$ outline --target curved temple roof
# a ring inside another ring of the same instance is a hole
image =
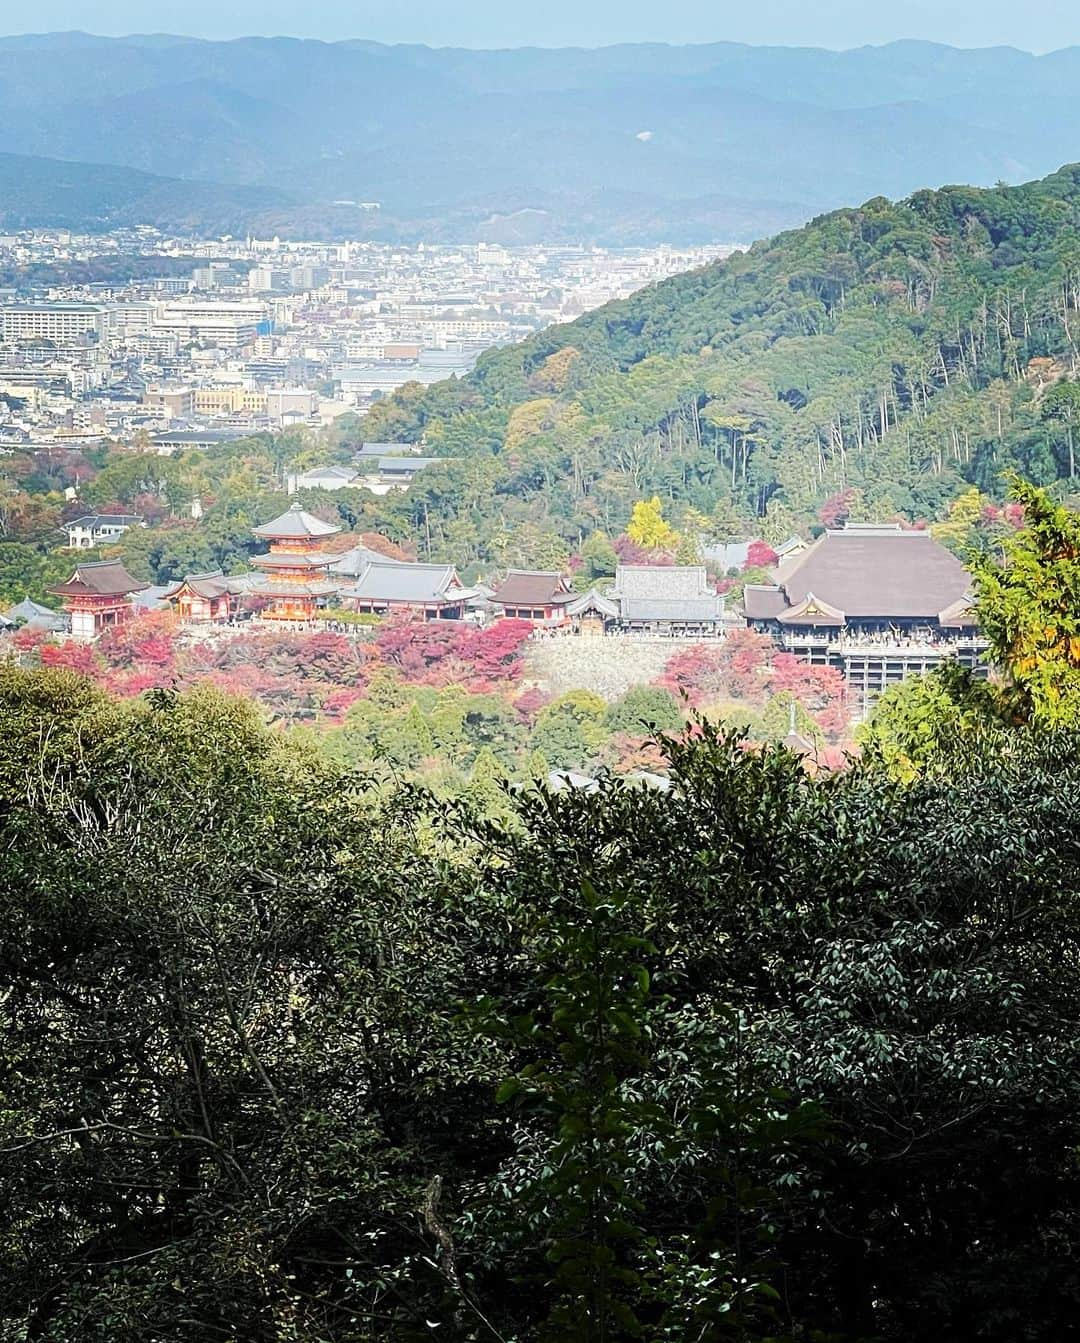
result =
[[[296,502],[291,505],[289,509],[278,517],[253,529],[254,535],[267,539],[307,539],[327,537],[336,534],[342,530],[340,526],[325,522],[321,519],[307,512]]]
[[[845,529],[827,531],[811,547],[778,570],[775,587],[747,585],[744,595],[744,608],[749,619],[796,620],[810,608],[817,623],[827,623],[829,616],[845,619],[936,619],[944,611],[956,617],[965,607],[972,580],[961,562],[924,531],[906,530],[894,525],[852,525]]]
[[[535,607],[566,604],[574,595],[563,575],[556,571],[535,571],[510,569],[493,594],[492,600],[496,605]]]
[[[200,597],[210,600],[239,592],[240,588],[236,581],[227,577],[219,569],[196,574],[189,574],[177,583],[169,587],[163,594],[164,599],[171,600],[178,596],[185,588]]]
[[[148,585],[130,575],[119,560],[109,560],[83,563],[77,566],[72,576],[67,582],[50,587],[49,592],[68,597],[104,597],[123,596],[145,590]]]

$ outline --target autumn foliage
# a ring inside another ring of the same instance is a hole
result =
[[[613,706],[581,691],[554,700],[540,689],[523,685],[525,646],[533,631],[529,621],[506,619],[481,628],[466,622],[391,618],[352,637],[332,630],[280,631],[267,624],[195,637],[181,629],[171,612],[140,615],[87,644],[19,634],[16,647],[23,660],[80,672],[121,699],[162,688],[187,689],[203,683],[258,702],[281,725],[309,723],[344,732],[348,752],[377,747],[405,768],[421,762],[458,769],[470,750],[492,746],[503,768],[518,769],[533,748],[553,767],[638,769],[658,766],[651,734],[639,722],[658,723],[662,731],[681,731],[682,707],[744,706],[764,711],[771,697],[786,692],[802,706],[826,739],[839,740],[847,727],[842,678],[834,669],[809,666],[788,655],[777,655],[769,637],[747,629],[732,630],[724,641],[685,648],[670,659],[655,688],[638,687]],[[664,691],[675,698],[650,702]]]
[[[762,540],[754,540],[748,547],[744,570],[757,569],[768,569],[777,563],[778,557],[777,552],[766,542]]]
[[[96,643],[54,642],[40,636],[20,637],[19,651],[26,659],[86,674],[114,694],[127,699],[149,689],[209,683],[231,693],[259,700],[285,721],[318,717],[337,722],[364,695],[371,672],[381,666],[407,685],[435,687],[457,685],[475,694],[513,690],[521,678],[523,647],[532,630],[527,621],[504,620],[482,629],[463,623],[405,619],[385,621],[369,642],[329,631],[295,632],[259,628],[211,639],[183,640],[172,613],[143,614],[104,633]]]
[[[616,537],[613,542],[613,548],[620,564],[632,565],[670,566],[674,564],[674,557],[669,553],[650,550],[624,534]]]
[[[790,694],[807,712],[824,734],[835,740],[845,733],[848,721],[844,678],[840,671],[834,667],[813,666],[787,653],[776,653],[772,639],[749,629],[732,630],[724,641],[714,646],[698,645],[679,652],[670,659],[658,684],[676,694],[684,696],[691,706],[699,708],[727,701],[758,709],[771,697],[785,693]]]
[[[725,639],[714,646],[698,645],[675,654],[668,662],[658,684],[678,695],[684,695],[692,706],[698,707],[721,698],[732,698],[757,703],[764,692],[768,664],[774,645],[769,637],[747,629],[732,630]]]
[[[180,626],[176,614],[154,612],[113,627],[103,633],[95,646],[108,667],[118,669],[150,666],[161,668],[173,666],[175,661],[175,638]]]
[[[101,661],[93,647],[89,645],[67,642],[62,644],[44,643],[40,644],[40,660],[42,666],[73,671],[94,678],[99,677],[102,671]]]
[[[770,693],[788,692],[803,706],[823,731],[831,737],[840,737],[847,725],[847,711],[845,705],[845,680],[839,668],[811,665],[789,653],[779,653],[773,660],[769,678]]]
[[[475,693],[482,693],[517,680],[521,675],[523,648],[533,629],[528,621],[512,619],[501,620],[483,629],[459,622],[422,622],[406,618],[385,621],[379,628],[374,642],[378,658],[408,682],[438,687],[459,683]]]

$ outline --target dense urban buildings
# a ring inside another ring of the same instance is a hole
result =
[[[610,250],[584,247],[420,246],[243,240],[179,240],[142,228],[101,236],[77,236],[57,229],[0,236],[0,270],[20,277],[0,292],[0,446],[45,441],[149,441],[165,454],[257,431],[326,424],[347,411],[362,411],[410,381],[426,385],[469,372],[484,349],[510,342],[730,251],[723,247]],[[374,467],[375,485],[384,490],[401,487],[392,469]]]

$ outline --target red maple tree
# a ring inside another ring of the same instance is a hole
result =
[[[760,539],[751,542],[748,548],[746,560],[743,567],[744,571],[751,569],[768,569],[777,563],[778,556],[775,550],[766,542]]]
[[[769,660],[774,648],[773,642],[768,636],[749,629],[738,629],[730,632],[722,642],[714,646],[697,645],[675,654],[668,662],[658,684],[678,695],[684,692],[691,705],[698,706],[724,697],[755,702],[760,702],[766,687]]]
[[[458,621],[421,621],[405,618],[385,621],[380,627],[375,640],[375,647],[380,658],[407,681],[438,686],[460,684],[480,693],[518,679],[522,669],[522,648],[532,632],[531,622],[513,619],[500,620],[482,630]]]
[[[842,672],[836,667],[814,666],[788,653],[780,653],[774,658],[771,671],[770,688],[773,693],[787,691],[793,695],[828,736],[836,738],[842,735],[847,727],[846,686]]]

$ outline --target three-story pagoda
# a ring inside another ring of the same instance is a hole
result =
[[[286,512],[269,522],[253,529],[255,535],[270,542],[269,553],[252,558],[251,564],[262,573],[260,582],[250,589],[252,595],[269,599],[263,614],[264,618],[297,621],[314,620],[319,603],[338,592],[344,583],[328,577],[329,568],[339,556],[320,549],[327,539],[341,531],[341,527],[326,522],[302,509],[300,503],[294,503]]]

